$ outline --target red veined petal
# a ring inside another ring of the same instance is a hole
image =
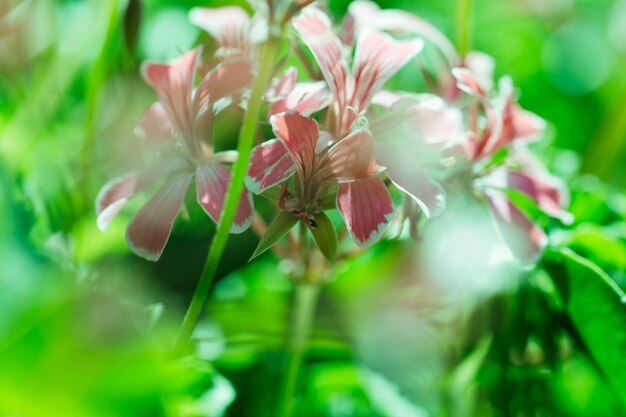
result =
[[[268,116],[285,112],[295,111],[307,117],[327,106],[328,104],[329,93],[324,82],[305,82],[303,83],[298,83],[286,97],[274,103],[268,112]]]
[[[185,172],[177,175],[165,183],[162,187],[136,214],[128,226],[126,234],[126,239],[131,250],[139,256],[151,261],[158,261],[168,240],[176,217],[179,211],[193,175],[192,173]]]
[[[219,49],[216,53],[223,59],[237,57],[249,57],[252,44],[250,38],[250,18],[246,11],[240,7],[236,6],[224,6],[226,7],[214,8],[196,7],[191,9],[189,13],[189,20],[195,25],[206,31],[219,42]]]
[[[346,44],[352,45],[361,31],[369,29],[383,30],[400,35],[416,35],[435,45],[443,54],[450,65],[457,65],[460,60],[454,46],[443,33],[426,21],[410,13],[401,10],[389,9],[381,10],[377,4],[371,1],[358,0],[350,3],[348,13],[342,33],[342,38]]]
[[[358,37],[353,67],[354,81],[354,90],[351,101],[352,106],[359,112],[365,109],[370,102],[376,92],[380,91],[384,83],[423,49],[423,41],[418,39],[405,41],[398,41],[383,33],[366,31]]]
[[[295,168],[293,160],[285,147],[279,139],[273,139],[262,144],[254,148],[250,161],[250,164],[246,178],[246,187],[256,195],[275,185],[285,181],[295,172]]]
[[[195,119],[192,97],[193,87],[200,48],[196,48],[168,64],[146,62],[142,66],[142,74],[145,79],[157,92],[161,101],[173,124],[177,129],[188,141],[192,139]]]
[[[382,169],[373,159],[373,143],[371,134],[367,129],[362,129],[352,133],[332,146],[328,152],[328,159],[332,170],[338,182],[347,182],[359,179],[363,179],[380,173]]]
[[[305,117],[295,112],[290,113],[283,113],[271,116],[270,121],[274,132],[288,151],[296,166],[296,168],[303,172],[312,165],[316,155],[315,151],[317,142],[320,135],[318,125],[316,121]]]
[[[196,172],[197,197],[199,203],[214,222],[218,223],[221,217],[222,212],[231,175],[231,171],[217,161],[209,160],[209,161],[197,167]],[[253,207],[252,198],[248,190],[244,190],[231,228],[231,233],[240,233],[246,230],[251,224],[253,211]]]
[[[104,185],[99,192],[96,201],[96,208],[97,224],[100,230],[105,231],[113,219],[132,197],[149,187],[159,179],[169,175],[175,171],[183,169],[187,167],[186,161],[179,158],[166,158],[159,162],[143,169],[128,173],[113,179]]]
[[[394,214],[394,208],[392,199],[383,181],[378,176],[363,180],[339,184],[337,195],[337,206],[346,224],[348,230],[355,243],[362,247],[368,246],[378,241],[387,228]]]
[[[269,102],[275,102],[286,97],[295,87],[297,82],[298,73],[295,67],[291,66],[280,76],[273,79],[272,82],[265,95],[265,99]]]
[[[236,60],[222,63],[217,66],[204,77],[197,89],[194,100],[196,114],[201,114],[207,111],[212,111],[212,104],[224,97],[234,94],[251,83],[254,77],[252,64],[246,60]]]
[[[311,50],[316,60],[324,78],[336,99],[339,108],[344,108],[347,103],[348,85],[348,64],[343,55],[343,46],[341,42],[334,33],[329,18],[320,10],[314,7],[307,9],[293,20],[293,24],[303,40]]]
[[[507,244],[513,255],[519,259],[523,264],[532,264],[538,260],[543,250],[547,244],[547,235],[513,204],[504,193],[498,190],[490,189],[486,189],[485,194],[499,232]]]

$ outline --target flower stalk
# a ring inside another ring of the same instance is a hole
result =
[[[470,24],[471,16],[472,0],[458,0],[457,3],[456,17],[457,21],[456,23],[457,31],[457,46],[459,55],[462,60],[469,51]]]
[[[312,330],[314,317],[320,290],[321,284],[311,276],[310,264],[311,252],[313,248],[310,244],[305,224],[300,222],[300,238],[302,261],[302,274],[299,280],[294,280],[295,293],[293,303],[293,313],[290,333],[287,370],[286,371],[278,406],[279,406],[277,416],[282,417],[290,417],[292,413],[293,401],[296,392],[298,379],[306,351],[307,343]]]
[[[258,73],[253,85],[251,94],[238,141],[238,159],[234,166],[231,179],[224,206],[223,213],[211,242],[205,263],[195,291],[174,344],[174,351],[178,352],[185,346],[190,338],[208,298],[209,292],[215,276],[220,259],[225,249],[230,229],[234,219],[244,186],[244,180],[247,170],[252,147],[254,146],[256,131],[258,125],[263,96],[271,78],[275,60],[280,46],[280,37],[271,36],[265,44],[262,53]]]

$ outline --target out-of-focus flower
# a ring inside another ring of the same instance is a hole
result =
[[[419,36],[437,47],[446,59],[449,65],[456,65],[460,64],[460,58],[453,45],[447,37],[435,27],[423,19],[405,11],[393,9],[382,10],[376,3],[368,0],[357,0],[350,4],[342,32],[341,37],[345,44],[351,45],[357,40],[360,33],[366,30],[383,30],[401,36],[411,35]]]
[[[217,41],[216,57],[221,60],[234,59],[245,59],[255,63],[258,58],[258,46],[267,36],[267,26],[263,17],[258,14],[251,18],[243,8],[236,6],[226,6],[218,8],[195,7],[190,11],[189,18],[192,23],[206,31]]]
[[[366,110],[375,94],[380,91],[385,82],[409,61],[415,57],[423,48],[423,41],[418,39],[403,41],[399,41],[379,32],[363,31],[358,36],[352,70],[344,54],[346,47],[334,33],[329,18],[316,7],[305,9],[298,17],[294,18],[294,25],[303,40],[311,50],[326,82],[330,88],[333,99],[329,109],[327,128],[335,140],[342,139],[354,126],[355,122]]]
[[[253,67],[257,66],[260,53],[259,46],[267,37],[268,25],[265,7],[261,7],[259,11],[251,18],[243,8],[236,6],[227,6],[218,8],[195,7],[189,12],[189,18],[192,23],[208,32],[217,42],[218,48],[215,54],[220,60],[225,61],[232,59],[244,59],[249,61]],[[264,100],[271,105],[268,116],[282,112],[295,110],[302,114],[308,115],[322,108],[327,105],[328,92],[323,82],[311,82],[297,83],[298,75],[296,67],[289,67],[283,74],[273,79],[265,95]]]
[[[458,81],[458,88],[477,99],[481,106],[470,105],[469,114],[470,134],[463,146],[467,159],[473,163],[474,187],[487,200],[500,231],[513,253],[522,261],[528,263],[535,262],[548,241],[545,232],[530,220],[514,203],[509,194],[511,191],[521,193],[536,203],[544,213],[568,223],[571,216],[564,208],[567,204],[567,191],[560,181],[548,173],[546,169],[535,159],[527,148],[527,144],[541,137],[546,123],[538,116],[521,108],[515,100],[513,85],[509,77],[501,79],[498,92],[495,97],[483,80],[487,79],[492,67],[476,65],[474,72],[469,68],[455,68],[452,73]],[[493,162],[494,154],[505,149],[507,153],[502,163]],[[486,121],[482,127],[479,119],[480,107],[486,116]]]
[[[265,101],[271,103],[268,113],[268,117],[277,114],[285,112],[296,111],[304,116],[308,116],[320,110],[328,105],[329,92],[324,81],[314,82],[303,82],[297,83],[297,70],[293,67],[289,67],[281,77],[275,78],[265,95]]]
[[[462,121],[461,110],[450,106],[443,100],[435,95],[402,93],[385,91],[374,96],[375,103],[383,107],[383,112],[371,111],[368,115],[370,129],[374,138],[376,160],[386,167],[386,172],[394,185],[413,200],[427,217],[435,216],[441,213],[445,206],[445,193],[442,187],[434,178],[446,168],[455,152],[457,144],[461,142],[466,134]]]
[[[311,225],[310,220],[315,214],[323,211],[323,200],[332,185],[338,184],[336,206],[342,215],[351,236],[359,246],[367,246],[377,241],[385,230],[394,213],[394,209],[390,194],[379,174],[384,169],[373,160],[373,144],[371,133],[365,129],[356,130],[341,140],[328,146],[328,140],[320,132],[316,121],[294,112],[271,116],[272,128],[278,138],[256,147],[247,180],[247,184],[250,189],[257,193],[286,180],[297,171],[299,186],[293,194],[283,188],[280,204],[281,208]]]
[[[198,202],[215,222],[219,221],[231,173],[229,169],[220,162],[225,154],[213,152],[211,140],[214,116],[229,103],[228,96],[237,92],[249,84],[252,79],[252,69],[249,62],[242,60],[229,61],[219,65],[205,76],[195,89],[194,84],[198,63],[199,49],[194,49],[169,64],[148,63],[143,66],[142,73],[147,82],[157,91],[160,101],[152,105],[144,114],[137,128],[137,133],[156,149],[160,159],[155,163],[112,180],[102,188],[97,199],[96,208],[98,226],[105,230],[113,218],[135,194],[146,189],[161,179],[165,181],[160,189],[136,214],[127,228],[127,242],[135,253],[149,260],[158,260],[165,246],[189,185],[195,175]],[[252,199],[248,191],[244,191],[231,231],[238,234],[249,227],[252,216]]]

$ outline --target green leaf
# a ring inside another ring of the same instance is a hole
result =
[[[604,375],[608,383],[614,388],[613,392],[626,407],[626,392],[623,388],[626,384],[626,334],[624,330],[626,323],[626,309],[624,292],[597,266],[568,249],[547,253],[544,263],[559,290],[566,311],[597,366]]]
[[[250,259],[251,260],[255,258],[270,248],[292,228],[298,221],[296,217],[289,213],[282,210],[274,219],[267,229],[265,233],[262,237],[255,251]]]
[[[318,226],[314,228],[310,228],[311,232],[318,247],[322,253],[329,261],[333,262],[335,259],[337,251],[337,235],[334,227],[328,216],[323,212],[320,213],[313,216]]]

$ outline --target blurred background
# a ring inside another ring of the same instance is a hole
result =
[[[94,202],[99,188],[111,178],[136,166],[146,152],[132,131],[142,111],[157,98],[138,76],[142,59],[169,60],[199,43],[212,47],[211,39],[187,21],[187,11],[194,6],[248,5],[242,1],[137,0],[0,0],[0,337],[0,417],[99,416],[273,416],[285,362],[284,350],[292,289],[286,263],[269,254],[247,264],[259,238],[251,231],[230,238],[207,310],[196,333],[197,352],[181,360],[167,354],[199,276],[214,226],[190,196],[159,263],[149,263],[133,255],[125,245],[124,228],[140,201],[134,201],[104,234],[95,227]],[[388,239],[366,253],[338,264],[322,293],[310,349],[298,387],[295,416],[386,416],[391,417],[462,416],[626,416],[625,316],[620,287],[626,287],[626,70],[626,0],[473,0],[471,30],[471,47],[495,57],[497,75],[511,74],[520,93],[520,104],[549,121],[547,137],[533,149],[571,187],[574,224],[566,227],[537,218],[550,233],[551,247],[574,250],[566,263],[548,258],[530,272],[507,263],[487,266],[483,260],[498,249],[467,242],[493,242],[488,226],[480,237],[452,207],[448,216],[426,229],[424,245]],[[379,0],[380,7],[413,11],[455,40],[456,2],[435,0]],[[217,138],[220,147],[234,147],[241,113],[229,110]],[[350,2],[330,0],[329,8],[339,22]],[[403,71],[394,82],[396,87],[412,86],[411,72]],[[483,222],[482,211],[473,218]]]

